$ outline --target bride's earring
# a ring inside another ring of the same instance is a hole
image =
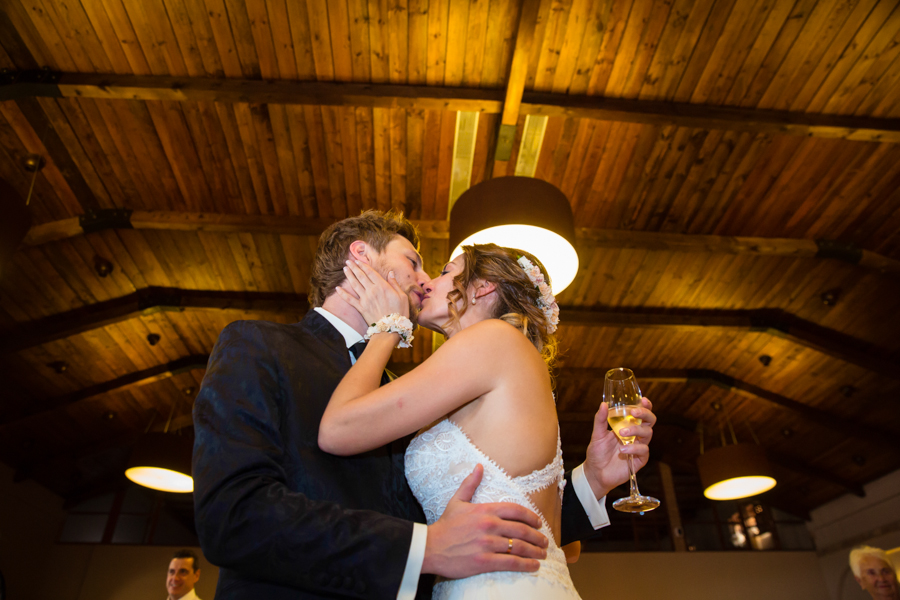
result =
[[[473,296],[471,304],[476,304],[476,296],[473,295]]]

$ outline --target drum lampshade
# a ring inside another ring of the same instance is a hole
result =
[[[471,187],[457,199],[451,210],[449,236],[451,259],[461,253],[463,245],[493,243],[530,252],[542,262],[550,277],[554,294],[558,294],[574,280],[578,270],[578,256],[574,246],[575,238],[574,218],[568,199],[560,190],[548,182],[529,177],[511,176],[490,179]]]
[[[125,472],[126,477],[137,484],[156,490],[179,493],[189,493],[193,491],[193,480],[191,475],[192,441],[190,437],[158,433],[148,433],[139,440],[132,453]]]
[[[776,482],[762,447],[754,444],[737,444],[716,448],[700,455],[697,460],[698,468],[705,496],[713,500],[728,500],[758,495],[774,487]]]

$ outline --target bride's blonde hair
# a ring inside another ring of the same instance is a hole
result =
[[[448,293],[448,307],[450,318],[444,327],[455,325],[469,307],[470,300],[466,293],[469,286],[478,279],[495,284],[496,299],[493,303],[492,318],[497,318],[509,323],[521,331],[541,354],[549,368],[554,366],[558,353],[558,344],[556,338],[550,331],[554,328],[538,304],[540,293],[518,262],[518,258],[524,256],[540,269],[549,286],[550,278],[541,262],[530,253],[517,249],[501,247],[495,244],[463,246],[465,264],[461,273],[454,278],[454,289]]]

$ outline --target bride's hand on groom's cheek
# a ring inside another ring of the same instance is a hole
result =
[[[341,298],[361,313],[367,323],[373,323],[387,315],[395,313],[409,317],[409,298],[390,272],[387,280],[367,264],[356,261],[347,261],[344,268],[346,278],[350,291],[338,286],[337,291]]]

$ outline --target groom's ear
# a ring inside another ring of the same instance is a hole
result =
[[[350,244],[349,249],[350,259],[370,264],[370,255],[371,249],[365,241],[357,240]]]

